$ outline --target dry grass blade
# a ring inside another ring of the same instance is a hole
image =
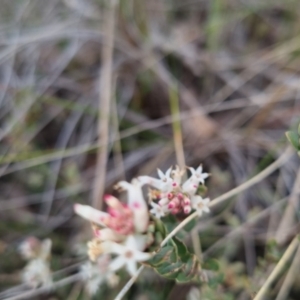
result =
[[[267,293],[270,287],[274,282],[279,275],[286,266],[288,262],[291,258],[299,245],[299,238],[297,235],[290,244],[283,256],[278,263],[272,272],[256,295],[254,299],[255,300],[261,300],[265,299]]]
[[[94,183],[93,198],[93,206],[97,208],[101,209],[102,205],[102,198],[105,187],[105,178],[108,155],[108,150],[107,146],[109,138],[110,105],[112,96],[112,79],[113,51],[114,39],[115,17],[116,9],[118,4],[117,0],[109,2],[108,9],[106,14],[104,31],[106,35],[106,43],[103,44],[102,49],[102,66],[100,78],[100,89],[99,110],[98,133],[98,139],[105,145],[99,148],[98,153],[96,167],[96,171]]]

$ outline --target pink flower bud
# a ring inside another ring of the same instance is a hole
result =
[[[183,204],[184,202],[184,205],[190,205],[191,202],[189,198],[185,197],[184,200]]]
[[[111,195],[105,195],[104,198],[105,201],[109,207],[114,208],[120,210],[122,210],[123,206],[121,202],[118,199]]]
[[[171,213],[175,215],[176,214],[178,214],[180,210],[177,208],[175,208],[171,210]]]
[[[189,214],[191,211],[191,206],[185,206],[184,209],[183,209],[185,214]]]
[[[173,202],[175,206],[179,206],[180,204],[180,200],[176,197],[175,196],[170,203],[172,202],[172,204]]]

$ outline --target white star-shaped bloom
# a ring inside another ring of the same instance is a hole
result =
[[[161,191],[162,192],[166,193],[170,192],[173,188],[174,179],[171,177],[172,167],[168,169],[165,174],[159,169],[157,169],[159,179],[153,177],[147,176],[139,176],[138,179],[141,184],[141,185],[148,184]]]
[[[209,175],[208,173],[202,173],[202,165],[200,165],[196,170],[193,168],[189,168],[192,174],[190,178],[186,180],[182,186],[182,189],[184,193],[187,193],[194,196],[200,183],[203,184],[204,184],[206,178],[210,176]]]
[[[128,237],[123,245],[111,242],[109,242],[109,246],[107,250],[111,253],[117,254],[119,256],[110,263],[109,268],[113,272],[125,266],[130,275],[134,275],[137,270],[137,262],[147,261],[152,255],[152,254],[140,251],[141,247],[140,242],[138,238],[132,235],[128,236]],[[146,246],[144,244],[143,248]]]
[[[159,218],[164,217],[166,212],[164,207],[154,202],[151,202],[150,205],[152,206],[152,210],[151,208],[150,213],[156,217],[156,218],[161,219]]]
[[[192,198],[192,206],[197,212],[199,216],[202,216],[203,212],[209,213],[210,211],[208,204],[209,204],[210,200],[209,198],[204,198],[204,199],[200,196],[197,195]]]
[[[202,184],[204,184],[205,180],[205,179],[209,177],[209,174],[207,173],[203,173],[203,169],[201,164],[196,170],[193,168],[189,168],[192,174],[192,178],[193,177],[197,178],[198,182]]]

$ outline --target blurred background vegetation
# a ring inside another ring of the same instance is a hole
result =
[[[208,196],[212,199],[238,185],[265,168],[282,154],[287,145],[284,132],[298,125],[300,113],[300,2],[296,0],[120,0],[118,7],[112,8],[109,1],[99,0],[1,0],[0,19],[0,283],[0,298],[5,299],[23,291],[19,275],[25,263],[16,252],[19,244],[26,236],[49,237],[53,240],[52,268],[56,279],[67,277],[75,272],[85,257],[80,246],[93,235],[88,224],[73,214],[74,202],[95,204],[95,186],[114,194],[113,186],[117,181],[143,174],[154,175],[158,166],[163,171],[180,159],[179,147],[183,148],[186,165],[196,167],[201,163],[211,176],[208,182]],[[144,271],[126,297],[139,300],[180,299],[252,299],[269,275],[299,229],[299,195],[300,179],[299,158],[295,154],[275,173],[212,212],[210,216],[200,220],[196,226],[201,242],[203,259],[214,258],[219,261],[219,271],[222,277],[214,286],[202,285],[200,297],[192,284],[179,285],[161,278],[152,271]],[[299,299],[300,293],[300,255],[299,250],[273,284],[268,299]],[[59,288],[35,299],[88,299],[82,283],[76,282]],[[112,290],[104,285],[94,299],[112,299],[127,281],[125,273],[118,286]],[[185,234],[186,243],[192,248],[191,237]],[[106,178],[94,176],[103,170]],[[109,53],[109,38],[113,41],[113,47]],[[107,58],[113,70],[107,71]]]

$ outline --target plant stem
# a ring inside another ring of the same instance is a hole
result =
[[[175,149],[176,157],[177,162],[180,168],[184,168],[185,166],[185,161],[183,145],[182,133],[179,115],[180,115],[179,101],[178,96],[178,90],[177,86],[173,86],[169,88],[169,97],[170,107],[172,118],[173,136]]]
[[[280,289],[276,298],[276,300],[283,300],[287,299],[289,292],[291,288],[297,277],[298,271],[299,271],[300,261],[300,247],[298,244],[298,248],[290,268],[282,285]]]
[[[266,294],[271,286],[283,269],[291,258],[292,256],[299,244],[299,236],[296,236],[290,244],[288,248],[272,272],[259,291],[253,300],[261,300],[265,299]]]
[[[121,300],[123,297],[134,283],[137,279],[140,274],[144,268],[144,266],[140,266],[140,267],[135,274],[127,283],[118,294],[115,298],[114,300]]]
[[[262,180],[271,174],[286,162],[292,154],[294,152],[289,146],[280,157],[274,162],[261,172],[249,180],[239,186],[220,196],[211,201],[209,206],[213,207],[217,205],[231,197],[236,195],[249,188]],[[195,212],[189,216],[185,219],[174,229],[168,234],[166,238],[162,241],[161,246],[162,247],[174,236],[185,226],[193,219],[199,215]],[[122,298],[133,284],[138,277],[142,270],[143,270],[144,266],[141,266],[138,270],[136,274],[131,278],[119,293],[114,300],[121,300]]]
[[[18,300],[32,298],[39,295],[46,293],[44,292],[49,292],[52,290],[66,285],[77,281],[82,279],[82,275],[81,273],[77,273],[75,274],[70,276],[62,279],[56,282],[55,281],[51,287],[41,287],[36,289],[30,290],[26,292],[21,293],[18,295],[7,298],[4,300]]]

